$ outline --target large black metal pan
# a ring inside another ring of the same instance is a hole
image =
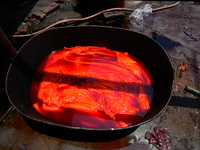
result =
[[[103,136],[100,138],[106,138],[109,134],[113,137],[117,137],[117,134],[123,136],[129,133],[135,128],[143,124],[148,122],[158,116],[165,108],[170,100],[173,83],[173,70],[168,57],[163,48],[156,42],[152,39],[144,35],[124,29],[108,27],[92,26],[83,26],[79,27],[69,27],[52,29],[35,36],[29,40],[22,46],[17,55],[11,64],[8,71],[6,81],[6,89],[8,98],[16,110],[31,121],[33,121],[37,124],[42,124],[54,128],[59,128],[62,133],[65,130],[71,130],[65,136],[78,133],[80,138],[80,133],[84,132],[84,136],[88,135],[94,139],[98,136]],[[30,82],[37,67],[45,57],[51,53],[51,51],[60,49],[64,47],[72,47],[74,46],[103,46],[112,49],[127,52],[140,59],[149,69],[152,75],[154,83],[154,88],[153,101],[150,109],[146,116],[136,124],[128,127],[120,128],[96,129],[84,128],[69,126],[57,123],[47,119],[42,116],[35,111],[30,102],[29,93]],[[94,133],[95,138],[90,135],[90,133]],[[44,130],[45,126],[42,130]]]

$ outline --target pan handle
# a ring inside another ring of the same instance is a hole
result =
[[[9,108],[3,115],[0,119],[0,125],[4,120],[14,109],[15,108],[11,105]]]
[[[17,54],[17,52],[7,37],[1,28],[0,26],[0,48],[3,49],[4,53],[6,54],[8,59],[9,59],[10,63],[16,56]],[[4,120],[14,109],[15,108],[11,105],[10,107],[0,119],[0,125]]]
[[[17,52],[7,37],[1,28],[0,26],[0,46],[3,50],[7,56],[10,61],[12,61],[14,59],[17,54]]]

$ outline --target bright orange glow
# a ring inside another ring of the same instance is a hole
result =
[[[76,46],[78,47],[64,48],[62,50],[54,51],[46,58],[42,62],[37,69],[30,88],[30,97],[34,108],[42,115],[54,121],[64,124],[76,126],[95,128],[100,128],[123,127],[134,124],[140,120],[147,112],[150,108],[153,90],[150,76],[143,64],[126,53],[112,50],[103,47],[85,46]]]

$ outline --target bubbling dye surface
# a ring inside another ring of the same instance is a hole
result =
[[[66,125],[90,128],[116,128],[125,127],[137,123],[142,118],[143,118],[150,108],[153,95],[153,85],[150,74],[145,66],[136,59],[127,53],[108,49],[104,47],[86,46],[77,46],[75,47],[67,48],[65,47],[60,50],[54,51],[47,57],[46,57],[38,67],[31,83],[30,90],[30,95],[31,103],[38,113],[49,119]]]

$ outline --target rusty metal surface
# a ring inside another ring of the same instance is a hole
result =
[[[200,150],[200,98],[184,90],[187,85],[194,88],[200,90],[200,32],[199,28],[200,24],[199,18],[200,6],[197,2],[191,2],[183,1],[176,7],[152,13],[147,17],[141,25],[132,25],[126,16],[118,16],[113,18],[109,18],[105,20],[91,20],[81,24],[94,24],[118,26],[142,33],[153,38],[163,46],[168,54],[174,70],[175,70],[175,77],[173,94],[167,109],[158,117],[152,121],[146,124],[141,126],[129,135],[123,138],[114,141],[102,142],[86,142],[66,139],[45,135],[33,129],[27,124],[19,113],[15,111],[12,112],[0,126],[0,149],[6,150],[9,149],[72,149],[80,150],[89,149],[122,149],[120,150],[131,149],[156,150],[156,148],[145,139],[145,133],[148,131],[152,131],[154,127],[160,125],[165,127],[170,131],[172,142],[172,149],[177,150],[181,149],[188,150]],[[4,92],[0,92],[0,116],[9,108],[9,103],[8,103]],[[180,70],[180,66],[182,66],[184,62],[188,64],[187,70]],[[129,1],[125,3],[125,7],[130,7],[135,2]],[[152,2],[156,6],[161,5],[157,2]]]

